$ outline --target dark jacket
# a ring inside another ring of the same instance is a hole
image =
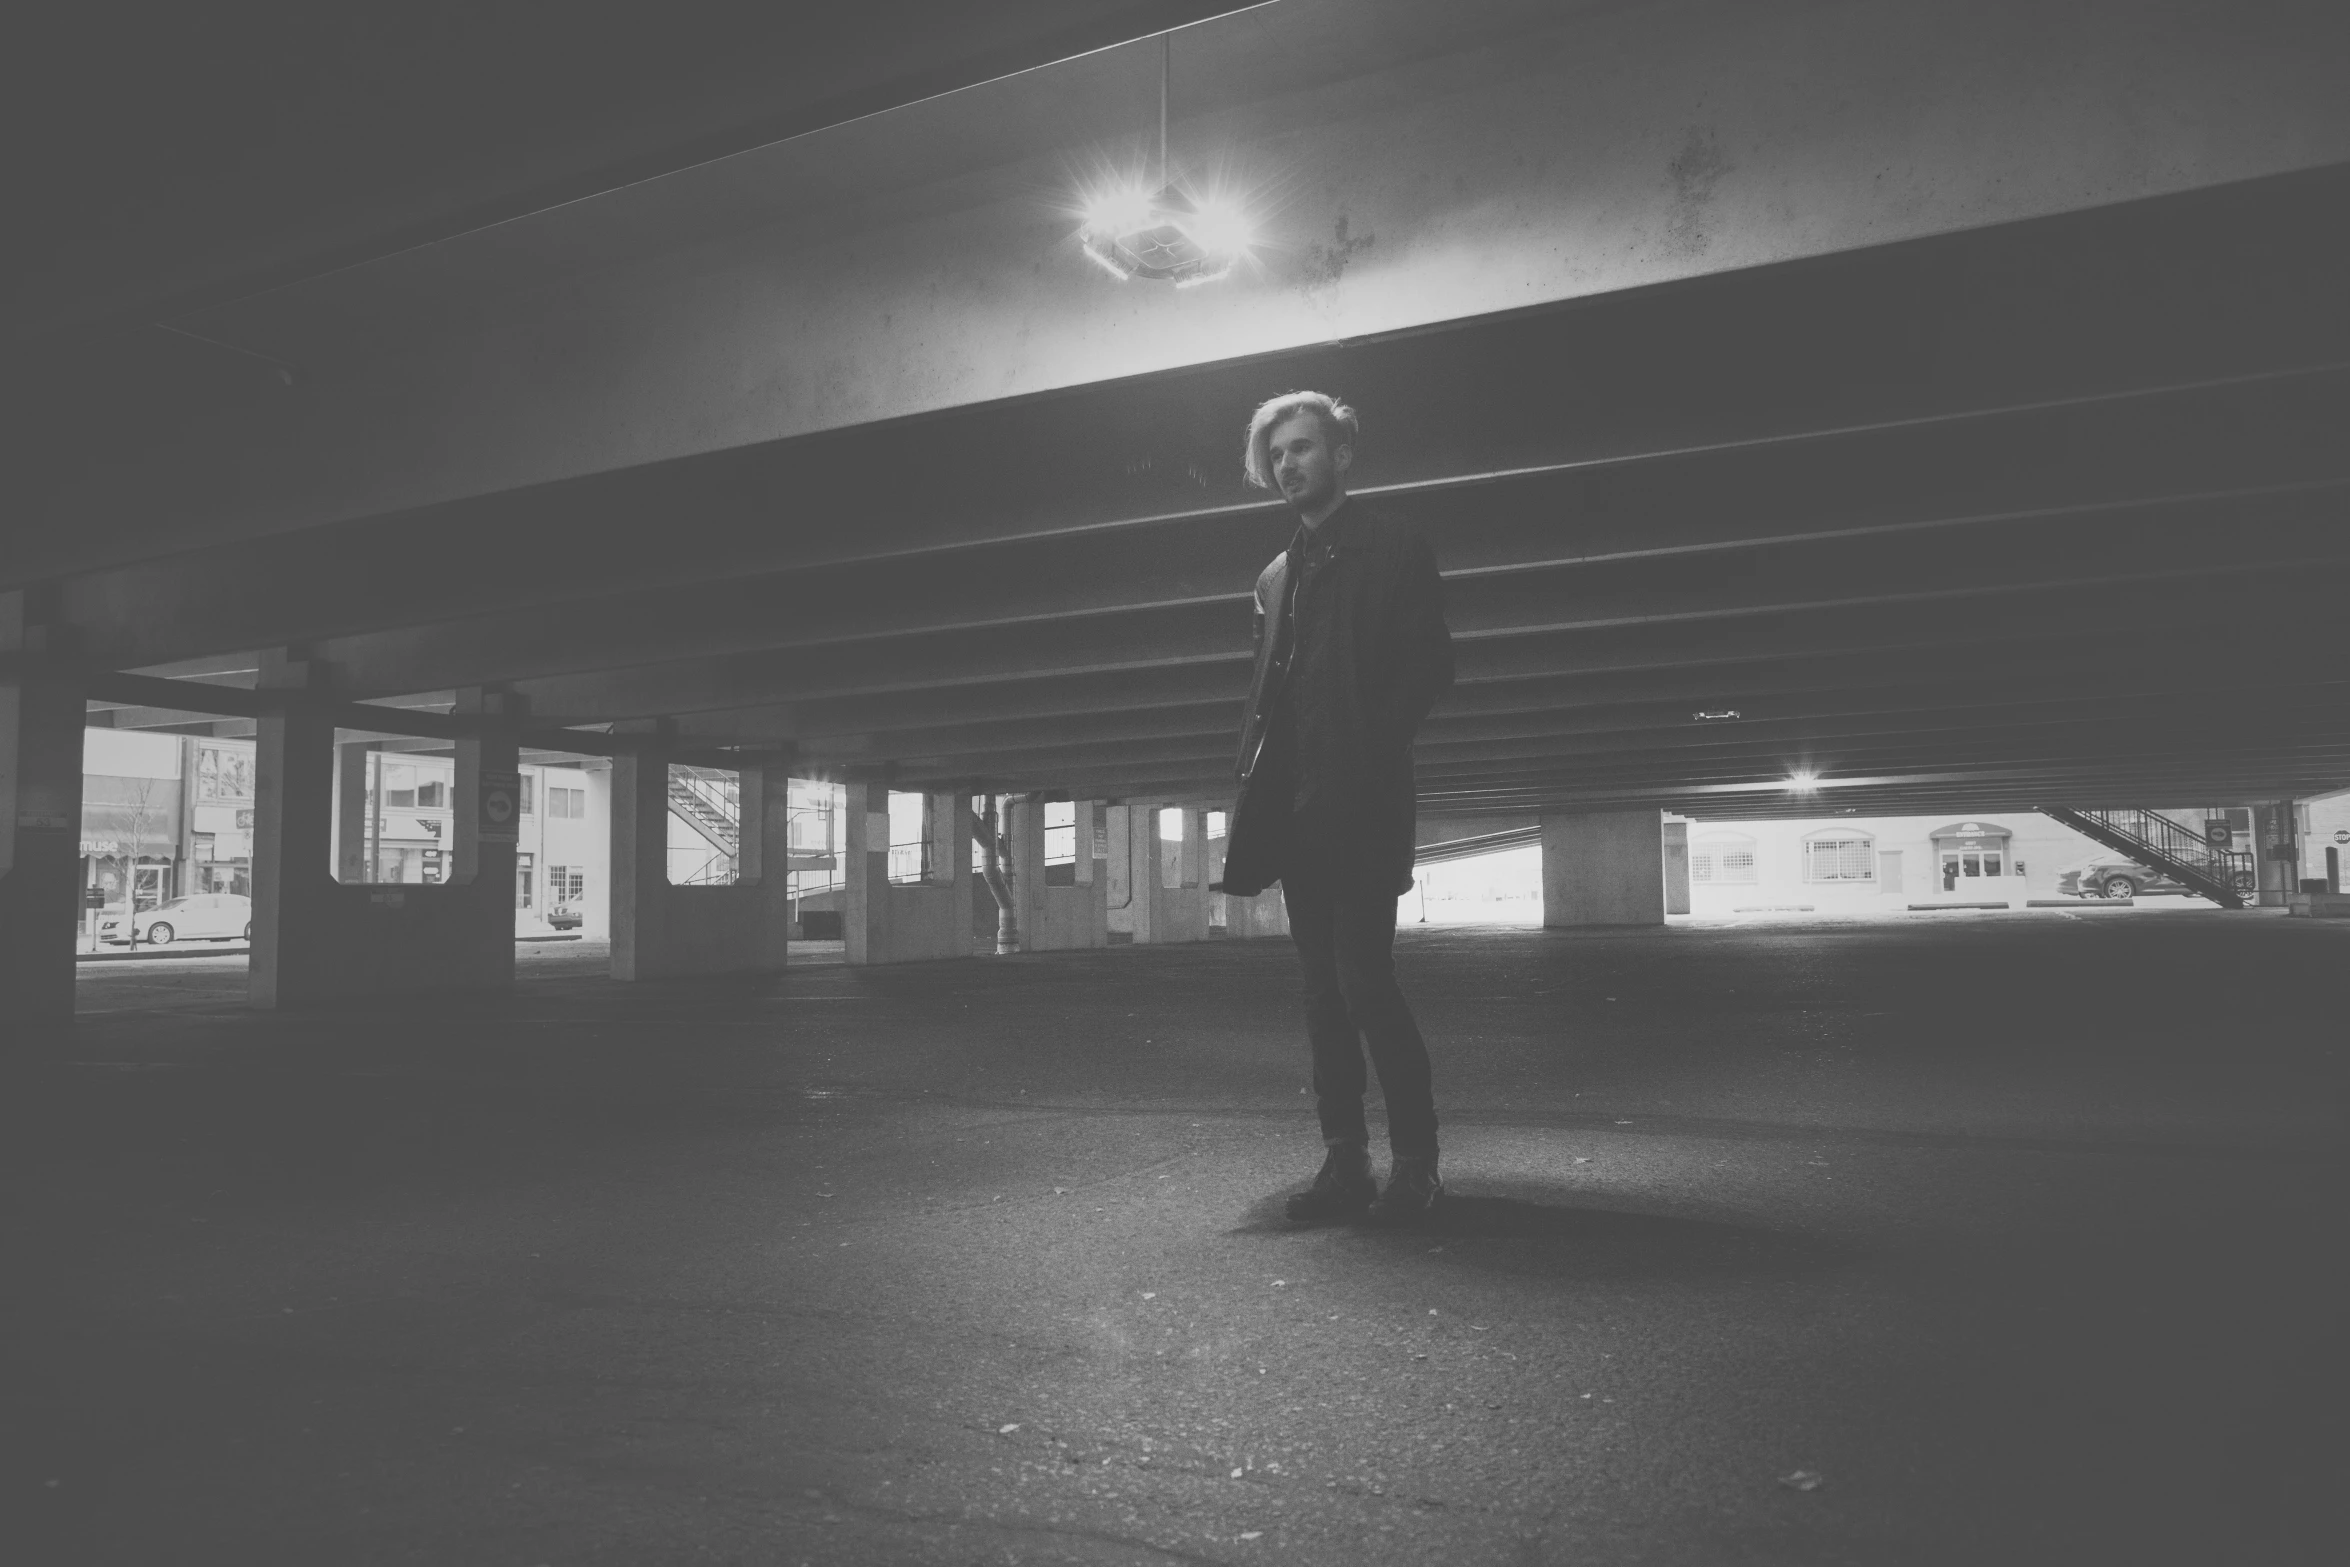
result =
[[[1412,885],[1416,804],[1410,745],[1423,718],[1453,680],[1453,662],[1434,553],[1414,525],[1349,498],[1308,537],[1295,608],[1295,649],[1282,659],[1277,636],[1293,555],[1278,556],[1261,574],[1256,589],[1257,661],[1242,734],[1238,783],[1220,891],[1251,897],[1279,879],[1295,789],[1303,788],[1313,808],[1340,825],[1343,843],[1361,848],[1347,859],[1365,893],[1399,896]],[[1270,733],[1277,720],[1287,733]]]

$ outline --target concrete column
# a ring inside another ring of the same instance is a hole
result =
[[[79,855],[83,769],[84,699],[80,680],[56,659],[58,631],[40,623],[24,592],[0,593],[0,1016],[16,1026],[8,1031],[16,1048],[5,1055],[61,1042],[73,1016],[82,873]]]
[[[595,757],[579,764],[585,775],[585,840],[588,846],[583,867],[582,940],[591,942],[612,940],[612,761]]]
[[[1547,928],[1662,924],[1666,908],[1663,838],[1660,813],[1654,810],[1593,813],[1545,813],[1542,818],[1544,923]]]
[[[1095,802],[1075,801],[1075,857],[1068,885],[1048,885],[1046,874],[1045,804],[1021,799],[1013,805],[1011,840],[1015,891],[1018,901],[1023,951],[1048,951],[1106,946],[1109,931],[1106,877],[1097,874],[1092,855]]]
[[[252,920],[247,1003],[269,1010],[337,994],[344,938],[329,857],[332,825],[334,728],[332,722],[297,706],[262,714],[256,724],[255,807],[252,858]],[[264,654],[257,689],[301,693],[324,687],[324,667],[274,649]]]
[[[480,730],[456,741],[452,786],[453,799],[450,885],[471,895],[453,900],[444,918],[464,928],[451,931],[460,968],[453,982],[464,990],[509,988],[513,980],[518,840],[520,832],[519,734],[525,713],[523,699],[511,694],[470,688],[458,691],[453,713],[484,720]],[[499,790],[507,802],[502,818],[491,801]]]
[[[453,875],[446,883],[393,886],[341,883],[333,874],[339,851],[334,816],[352,803],[351,768],[338,788],[334,723],[294,702],[257,720],[252,952],[248,982],[249,1005],[270,1009],[370,996],[496,990],[512,977],[515,740],[521,719],[519,700],[477,688],[459,693],[456,711],[482,721],[483,733],[458,742],[453,804]],[[282,650],[265,654],[257,687],[291,694],[324,691],[325,670]],[[342,834],[346,849],[354,824],[346,819]]]
[[[2296,830],[2298,814],[2292,801],[2275,801],[2254,806],[2254,831],[2258,904],[2264,907],[2282,907],[2297,888],[2299,870],[2297,858],[2283,858],[2280,851],[2288,847],[2298,852],[2300,840]]]
[[[731,885],[676,886],[668,882],[669,758],[664,749],[650,747],[641,753],[614,758],[608,772],[611,972],[616,979],[633,980],[721,974],[781,972],[787,965],[791,921],[788,876],[788,757],[779,753],[747,760],[741,771],[737,880]]]
[[[933,832],[931,880],[893,886],[888,877],[888,790],[880,781],[851,781],[844,786],[843,916],[845,957],[850,964],[874,964],[967,956],[978,950],[972,933],[971,840],[967,796],[949,792],[931,795],[929,811]]]
[[[1133,938],[1136,943],[1168,943],[1206,940],[1209,932],[1205,863],[1205,808],[1195,804],[1176,806],[1163,803],[1133,803],[1130,812],[1132,902],[1130,906]],[[1178,852],[1176,886],[1163,886],[1162,863],[1166,843],[1161,834],[1160,812],[1172,808],[1183,811],[1184,835]]]
[[[1687,822],[1665,822],[1662,827],[1665,883],[1665,911],[1667,915],[1691,913],[1691,889]]]
[[[368,881],[373,873],[368,864],[371,756],[375,749],[373,742],[350,742],[336,745],[334,752],[334,805],[331,822],[333,871],[337,880],[347,885]]]
[[[1128,922],[1134,944],[1145,944],[1166,940],[1161,885],[1160,805],[1129,800],[1127,853],[1129,857],[1128,885],[1131,893]]]

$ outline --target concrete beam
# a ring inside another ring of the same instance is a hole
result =
[[[2292,0],[2229,7],[2099,0],[2058,8],[2001,3],[1705,3],[1596,9],[1508,6],[1501,25],[1479,26],[1478,9],[1371,0],[1292,0],[1186,34],[1184,148],[1248,148],[1286,183],[1261,267],[1212,291],[1125,290],[1087,270],[1047,192],[1064,188],[1071,145],[1129,146],[1148,56],[1114,51],[810,137],[757,159],[634,188],[598,204],[189,318],[210,336],[344,369],[293,414],[219,430],[63,497],[36,570],[368,515],[599,471],[1338,338],[1355,338],[2350,160],[2350,124],[2337,85],[2350,71],[2350,33],[2337,6]],[[667,255],[631,253],[538,290],[510,262],[535,250],[577,269],[583,219],[619,234],[673,231],[697,203],[738,208],[747,189],[761,197],[729,235],[695,214],[696,242]],[[943,148],[999,158],[935,183]],[[494,326],[460,324],[493,288],[502,296]],[[1293,59],[1351,64],[1336,77],[1289,72]]]
[[[670,469],[604,483],[624,494],[571,496],[535,570],[418,574],[411,558],[457,519],[429,517],[97,574],[69,586],[68,606],[149,605],[111,627],[99,650],[107,663],[139,666],[205,640],[305,641],[364,692],[425,688],[442,666],[505,679],[627,662],[630,645],[739,652],[780,620],[807,642],[844,617],[867,635],[954,623],[971,614],[974,579],[992,584],[983,602],[996,618],[1047,617],[1105,603],[1159,603],[1245,590],[1288,526],[1260,503],[1133,519],[1115,487],[1066,527],[1039,527],[1035,507],[1070,505],[1069,483],[1031,497],[1024,475],[1003,487],[1033,506],[975,522],[962,495],[893,495],[878,504],[962,521],[960,536],[888,542],[888,530],[776,528],[760,487],[760,517],[695,518],[706,485]],[[1420,518],[1457,576],[1880,532],[2027,524],[2043,531],[2093,525],[2101,512],[2154,509],[2151,516],[2107,525],[2197,533],[2210,509],[2345,481],[2333,432],[2350,412],[2350,373],[2230,375],[2186,388],[2113,390],[2013,406],[1960,404],[1854,424],[1842,406],[1799,411],[1800,390],[1785,387],[1699,439],[1612,451],[1560,418],[1544,455],[1512,433],[1484,432],[1485,450],[1466,450],[1443,422],[1423,435],[1409,406],[1389,409],[1383,463],[1401,479],[1363,492]],[[578,535],[601,510],[686,512],[655,561],[623,544],[600,550]],[[1471,363],[1490,328],[1412,341],[1431,385],[1493,378],[1494,366]],[[861,517],[878,503],[862,494],[850,466],[887,461],[831,447],[830,467],[792,475],[792,488]],[[473,558],[530,507],[505,497],[445,547]],[[430,624],[412,631],[363,628],[367,616]],[[974,432],[947,430],[933,438],[960,445]],[[723,530],[733,550],[695,541]],[[1851,331],[1852,322],[1821,322],[1822,335]],[[952,473],[963,465],[943,451],[934,467]],[[674,493],[630,495],[660,479]],[[409,674],[381,672],[408,653]],[[778,454],[768,466],[807,468]]]

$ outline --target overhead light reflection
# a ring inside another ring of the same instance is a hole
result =
[[[1079,240],[1087,256],[1121,279],[1142,278],[1187,287],[1223,279],[1248,255],[1254,239],[1253,226],[1241,201],[1221,193],[1197,200],[1172,184],[1148,195],[1135,185],[1095,191],[1086,199]]]

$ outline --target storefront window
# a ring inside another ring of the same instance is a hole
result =
[[[1806,840],[1804,846],[1805,881],[1810,882],[1873,882],[1875,878],[1873,840],[1866,837],[1821,837]]]

